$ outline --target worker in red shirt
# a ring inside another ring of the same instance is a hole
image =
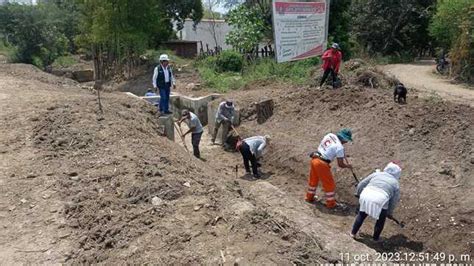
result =
[[[337,43],[333,43],[330,49],[326,50],[323,55],[322,57],[323,63],[322,67],[324,71],[323,77],[322,77],[319,88],[318,89],[323,85],[327,78],[330,73],[332,77],[332,84],[334,89],[335,87],[335,82],[339,71],[341,60],[342,62],[342,53],[341,53],[339,45]]]

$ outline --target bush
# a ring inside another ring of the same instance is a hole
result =
[[[235,51],[229,50],[227,50],[222,52],[222,53],[218,55],[215,63],[217,68],[217,71],[222,72],[239,72],[242,70],[243,64],[243,59],[241,54]]]
[[[237,72],[220,72],[218,66],[217,68],[218,57],[208,57],[197,61],[197,67],[205,86],[219,92],[224,92],[229,90],[238,89],[248,84],[254,83],[255,81],[272,80],[276,80],[293,83],[299,85],[309,84],[311,81],[311,71],[316,67],[318,67],[319,60],[318,58],[314,58],[293,62],[288,62],[279,64],[274,59],[268,58],[259,59],[249,66],[246,67],[243,75]]]
[[[0,55],[2,55],[6,57],[8,62],[14,62],[17,60],[16,57],[16,52],[17,54],[15,47],[5,44],[4,42],[0,40]]]
[[[14,4],[0,6],[0,34],[8,37],[9,44],[16,46],[16,54],[18,61],[26,63],[32,63],[40,67],[51,64],[56,58],[66,53],[69,45],[69,41],[61,30],[56,15],[59,13],[51,11],[47,6],[40,5],[36,6],[18,5]]]
[[[52,66],[56,68],[66,68],[78,63],[78,60],[72,56],[59,56],[52,64]]]

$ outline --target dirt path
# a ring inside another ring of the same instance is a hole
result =
[[[444,99],[455,102],[467,104],[474,107],[474,88],[466,85],[453,84],[437,75],[433,72],[436,67],[432,64],[419,63],[417,64],[395,64],[382,66],[382,69],[386,72],[394,75],[406,85],[406,86],[415,88],[421,92],[422,96],[429,96],[435,93],[442,97]]]

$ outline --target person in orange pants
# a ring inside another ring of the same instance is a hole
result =
[[[326,205],[327,208],[332,208],[336,207],[335,192],[336,185],[331,171],[330,163],[336,158],[339,167],[344,168],[351,168],[353,167],[345,162],[344,148],[343,145],[349,141],[352,141],[352,133],[350,129],[341,129],[337,134],[330,133],[325,136],[319,145],[318,150],[310,155],[311,161],[310,174],[308,184],[308,189],[306,195],[306,201],[311,203],[314,202],[315,194],[320,179],[325,193]]]

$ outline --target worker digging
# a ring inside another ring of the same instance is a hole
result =
[[[191,141],[193,149],[193,153],[196,158],[201,158],[199,147],[201,139],[203,132],[203,128],[201,123],[197,115],[186,109],[182,111],[181,115],[181,119],[177,122],[179,126],[180,126],[183,121],[188,125],[189,130],[181,136],[183,137],[183,138],[190,133],[192,133],[192,137]]]
[[[246,170],[246,174],[249,175],[252,173],[254,178],[261,178],[261,174],[259,173],[258,168],[261,167],[261,163],[258,162],[262,157],[265,149],[269,144],[271,139],[269,135],[263,136],[257,136],[251,137],[241,140],[237,141],[236,149],[241,153],[243,160],[244,166]],[[252,168],[252,172],[250,172],[250,164]]]
[[[376,220],[373,236],[373,241],[380,242],[380,236],[384,227],[386,218],[397,220],[393,218],[393,212],[400,199],[400,188],[399,181],[401,174],[401,168],[398,162],[389,162],[383,171],[377,171],[368,176],[358,184],[356,195],[359,199],[360,206],[358,214],[354,222],[351,233],[351,237],[355,238],[366,217],[370,216]]]
[[[227,143],[227,139],[230,129],[233,127],[235,114],[235,109],[234,104],[232,100],[228,99],[220,103],[217,111],[215,117],[215,125],[211,141],[214,145],[218,132],[219,128],[222,128],[221,137],[221,145],[226,149],[230,148]]]
[[[326,205],[327,208],[331,209],[336,207],[335,191],[336,187],[330,164],[335,159],[337,159],[337,163],[339,167],[352,169],[352,165],[345,162],[344,144],[352,140],[352,131],[349,129],[341,129],[337,134],[330,133],[324,136],[316,152],[310,154],[311,159],[310,170],[310,174],[308,184],[308,188],[305,200],[310,203],[314,203],[315,199],[316,190],[321,179],[322,187],[325,193]]]

